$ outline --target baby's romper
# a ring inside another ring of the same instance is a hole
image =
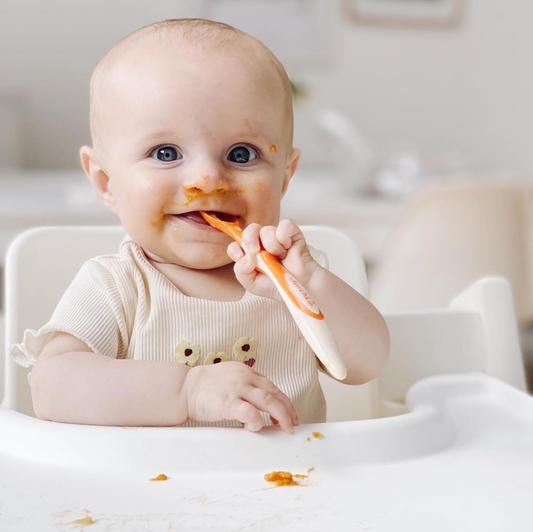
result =
[[[118,255],[105,255],[86,261],[62,298],[48,323],[39,330],[25,330],[23,343],[12,346],[11,354],[16,362],[26,367],[32,365],[43,348],[56,331],[66,332],[86,343],[95,353],[121,359],[164,361],[187,364],[194,366],[213,362],[220,357],[244,362],[269,379],[289,397],[296,409],[301,423],[325,422],[326,418],[326,403],[318,378],[318,360],[301,334],[284,303],[246,293],[240,301],[215,301],[186,296],[167,278],[149,263],[143,251],[129,236],[121,243]],[[185,426],[241,426],[236,420],[204,423],[188,420]],[[323,253],[310,248],[314,257],[323,265],[327,262]],[[264,424],[273,424],[268,416],[263,413]]]

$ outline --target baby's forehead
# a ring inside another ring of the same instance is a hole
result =
[[[149,33],[137,35],[119,43],[107,54],[96,68],[91,81],[91,129],[95,143],[107,115],[113,108],[117,97],[140,97],[154,92],[172,89],[174,83],[187,82],[187,67],[193,68],[197,80],[200,75],[199,85],[215,87],[223,82],[236,84],[248,82],[249,92],[243,92],[245,98],[262,93],[270,100],[275,100],[292,116],[292,102],[289,81],[283,68],[269,50],[253,38],[245,34],[233,34],[218,42],[204,39],[187,40],[179,33],[161,35]],[[181,78],[172,77],[172,71],[180,73]]]

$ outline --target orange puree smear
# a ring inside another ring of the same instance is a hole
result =
[[[300,484],[293,480],[293,474],[289,472],[276,471],[265,475],[264,477],[266,481],[270,482],[274,482],[276,486],[295,486]]]
[[[204,199],[209,196],[214,196],[212,197],[220,196],[226,199],[230,196],[240,194],[244,192],[244,189],[238,188],[235,190],[224,190],[211,194],[206,193],[201,189],[195,188],[190,190],[188,189],[184,189],[184,192],[188,200],[184,203],[184,207],[188,205],[192,202],[200,198]]]
[[[185,189],[185,194],[187,198],[187,203],[186,201],[185,205],[189,205],[192,201],[196,200],[199,196],[204,195],[204,192],[200,189],[189,190]]]
[[[150,221],[150,224],[155,227],[163,224],[165,219],[164,215],[158,220],[154,221]]]
[[[159,474],[158,476],[150,479],[152,481],[164,481],[168,480],[168,477],[164,474]]]
[[[325,436],[319,432],[314,432],[313,431],[312,436],[317,439],[321,439]]]
[[[84,510],[84,511],[87,515],[83,518],[72,521],[71,524],[81,526],[86,526],[94,524],[96,522],[89,516],[89,512],[88,510]]]
[[[275,483],[276,487],[287,486],[300,486],[300,484],[293,479],[301,479],[308,478],[309,473],[314,470],[314,466],[308,469],[307,475],[299,474],[293,474],[289,472],[277,471],[267,474],[266,473],[264,477],[266,481]]]
[[[275,152],[275,153],[277,152],[277,148],[276,145],[272,144],[269,148],[270,152]]]

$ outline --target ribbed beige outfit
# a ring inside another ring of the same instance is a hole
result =
[[[121,243],[118,255],[107,255],[94,258],[84,264],[62,298],[48,323],[37,331],[26,329],[23,342],[12,347],[11,354],[15,361],[25,367],[32,365],[55,331],[63,331],[83,341],[96,353],[114,358],[123,359],[184,362],[192,363],[199,349],[199,355],[194,365],[205,364],[222,352],[229,354],[229,360],[242,360],[276,384],[291,400],[297,411],[301,423],[325,422],[326,418],[325,398],[319,384],[317,359],[295,324],[289,312],[283,303],[246,292],[240,301],[215,301],[186,296],[166,277],[149,263],[142,249],[128,237]],[[184,426],[241,426],[237,421],[227,421],[203,423],[188,420]],[[327,260],[322,252],[311,249],[312,254],[321,265],[327,266]],[[265,424],[273,424],[267,415],[263,415]]]

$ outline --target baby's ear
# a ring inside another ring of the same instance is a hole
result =
[[[286,163],[283,183],[282,188],[282,197],[283,197],[288,187],[289,181],[293,176],[297,168],[301,154],[300,150],[296,148],[293,148],[288,158]]]
[[[102,168],[96,152],[93,148],[84,145],[80,150],[81,164],[93,187],[99,199],[105,206],[114,211],[116,205],[115,198],[111,189],[109,176],[107,174]]]

